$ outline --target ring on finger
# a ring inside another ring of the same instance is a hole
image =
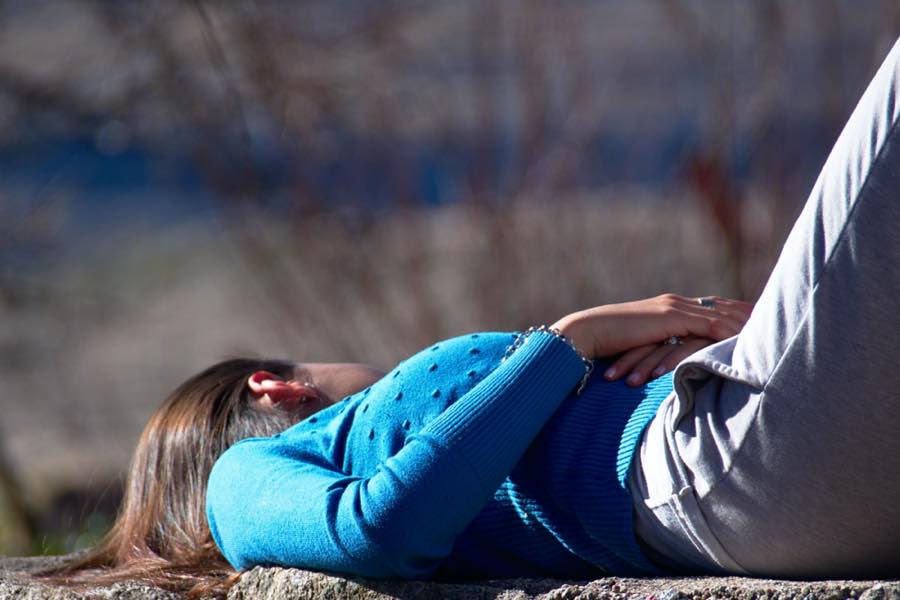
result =
[[[697,299],[697,303],[701,306],[705,308],[714,309],[716,308],[717,304],[714,298],[710,297],[701,297]]]
[[[663,345],[682,345],[685,343],[681,337],[672,335],[663,342]]]

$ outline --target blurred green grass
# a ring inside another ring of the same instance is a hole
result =
[[[51,531],[43,533],[39,533],[32,545],[29,555],[59,555],[72,553],[95,546],[109,530],[114,520],[114,515],[98,511],[90,514],[85,518],[71,531]]]

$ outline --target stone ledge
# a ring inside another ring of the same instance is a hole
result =
[[[447,584],[428,582],[381,581],[342,577],[293,569],[258,567],[246,573],[228,595],[229,600],[305,599],[328,600],[347,599],[384,600],[400,598],[466,600],[474,599],[491,600],[676,600],[680,599],[703,600],[783,600],[795,598],[805,600],[900,600],[900,580],[879,581],[791,581],[729,577],[648,578],[642,579],[611,577],[584,582],[537,579],[503,580]],[[138,583],[119,584],[79,594],[63,588],[49,587],[24,581],[21,576],[35,569],[53,564],[58,558],[0,558],[0,599],[35,600],[65,600],[87,597],[121,600],[178,600],[179,595]]]

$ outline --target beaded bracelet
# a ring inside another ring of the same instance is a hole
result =
[[[552,328],[544,325],[530,327],[523,333],[518,333],[514,341],[507,349],[502,360],[506,360],[510,356],[520,347],[527,342],[527,338],[534,333],[539,332],[548,333],[556,337],[566,343],[576,353],[583,363],[585,368],[585,373],[581,379],[575,394],[580,395],[587,383],[593,371],[594,367],[593,361],[585,357],[577,347],[563,334],[556,328]]]

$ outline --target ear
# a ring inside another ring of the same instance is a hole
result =
[[[259,403],[270,407],[289,408],[294,407],[306,401],[318,398],[318,392],[311,384],[293,379],[284,379],[270,372],[261,370],[254,373],[248,378],[248,386],[252,395],[257,399]]]

